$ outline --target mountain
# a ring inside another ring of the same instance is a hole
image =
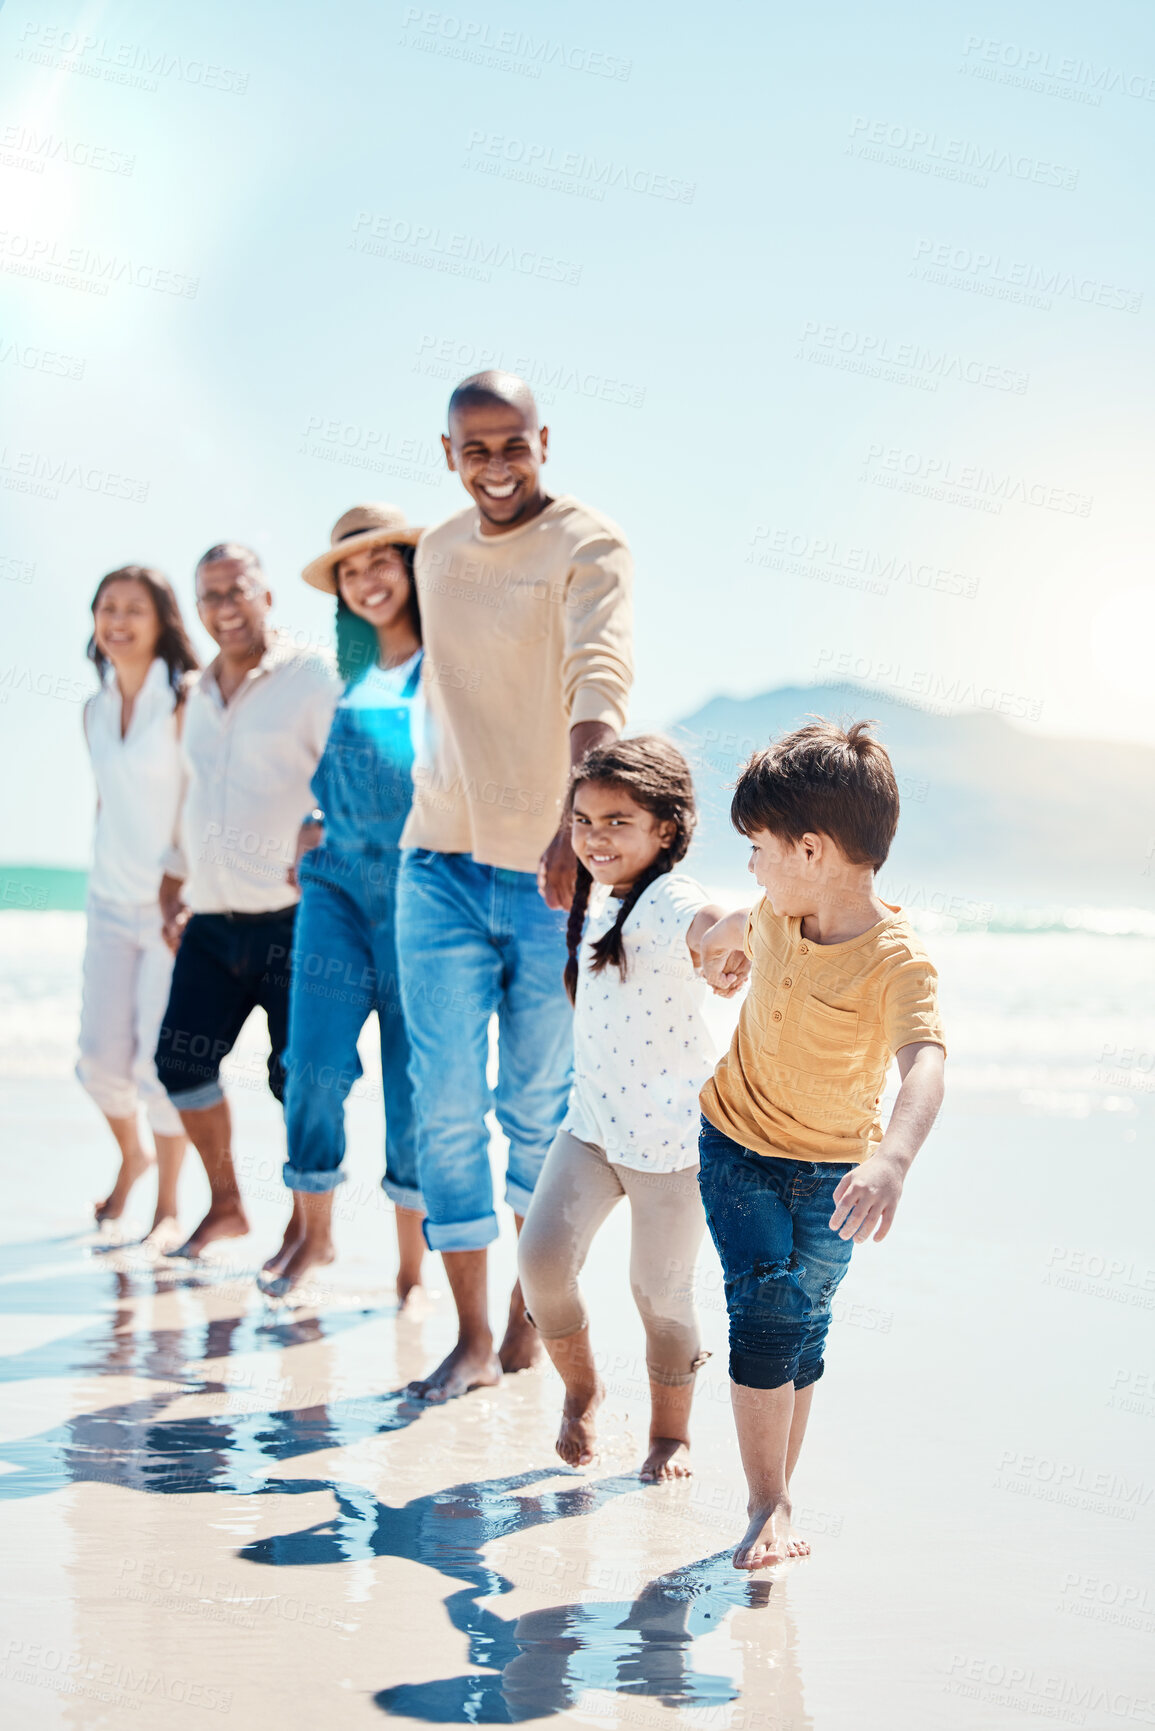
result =
[[[702,816],[689,864],[701,878],[717,884],[737,884],[744,874],[747,846],[728,824],[729,793],[740,766],[753,751],[818,714],[842,722],[875,717],[879,736],[893,757],[903,811],[892,853],[878,880],[885,899],[985,923],[984,904],[1038,908],[1058,904],[1155,909],[1155,747],[1043,736],[991,713],[941,714],[898,701],[879,690],[845,684],[780,688],[743,700],[719,696],[669,729],[694,766]]]

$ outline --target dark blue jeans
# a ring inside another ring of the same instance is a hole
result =
[[[832,1298],[849,1264],[853,1245],[829,1228],[835,1188],[852,1166],[764,1156],[741,1146],[701,1119],[699,1183],[709,1229],[722,1264],[729,1321],[730,1376],[736,1384],[769,1390],[790,1383],[801,1390],[821,1377]]]
[[[268,1064],[269,1088],[279,1102],[284,1098],[283,1050],[287,1041],[290,969],[296,905],[265,915],[195,914],[187,923],[173,969],[168,1004],[159,1034],[156,1063],[158,1077],[177,1110],[205,1109],[224,1099],[219,1076],[222,1059],[231,1051],[251,1011],[258,1006],[266,1011],[271,1049]]]

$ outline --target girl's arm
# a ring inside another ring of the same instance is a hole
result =
[[[727,914],[718,904],[709,904],[696,914],[686,934],[686,941],[694,964],[718,996],[732,997],[745,982],[750,970],[750,962],[743,948],[746,927],[751,910],[742,908]]]

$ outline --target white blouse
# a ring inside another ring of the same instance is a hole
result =
[[[604,1148],[609,1161],[638,1170],[668,1174],[698,1164],[699,1092],[714,1067],[717,1049],[702,1012],[709,988],[695,973],[685,937],[694,917],[710,900],[704,889],[689,875],[669,872],[648,886],[629,914],[623,933],[628,966],[625,980],[612,963],[596,974],[590,970],[592,944],[612,927],[620,904],[605,887],[594,886],[582,947],[574,1020],[574,1081],[564,1128],[577,1138]]]
[[[84,723],[99,799],[95,827],[93,864],[89,880],[90,892],[107,901],[137,905],[156,900],[162,873],[162,860],[172,845],[183,792],[183,775],[174,699],[165,661],[155,658],[135,702],[126,736],[121,738],[121,695],[113,668],[108,668],[101,689],[85,704]]]

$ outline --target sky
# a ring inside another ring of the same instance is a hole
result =
[[[487,363],[512,367],[535,385],[552,437],[546,480],[620,522],[637,558],[637,673],[632,726],[667,724],[718,695],[848,678],[938,706],[992,710],[1041,733],[1155,741],[1151,680],[1152,131],[1155,120],[1155,16],[1148,5],[734,5],[723,9],[461,0],[461,11],[349,0],[326,13],[293,0],[173,7],[9,1],[0,12],[0,507],[0,733],[8,817],[0,858],[78,866],[87,860],[93,800],[81,734],[90,598],[102,573],[131,561],[160,566],[189,603],[195,558],[225,538],[254,544],[270,572],[279,622],[304,643],[331,639],[332,605],[298,577],[353,502],[384,499],[426,524],[466,503],[438,443],[451,385]]]

